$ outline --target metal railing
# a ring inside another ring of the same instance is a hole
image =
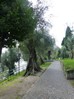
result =
[[[6,70],[2,72],[0,72],[0,81],[2,81],[6,79],[11,75],[14,73],[14,75],[15,75],[26,69],[26,67],[27,63],[26,65],[22,66],[24,65],[20,66],[16,66],[14,70],[13,68],[9,73],[9,70]]]

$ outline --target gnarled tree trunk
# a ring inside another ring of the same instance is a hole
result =
[[[43,64],[45,63],[42,57],[40,56],[39,55],[40,59],[40,63]]]
[[[0,68],[2,66],[1,64],[1,60],[2,48],[0,44]]]
[[[1,64],[1,59],[2,47],[0,47],[0,62]]]
[[[13,69],[9,69],[9,76],[14,75],[14,73]]]
[[[35,48],[33,44],[33,40],[29,42],[28,46],[27,46],[30,54],[29,57],[29,59],[26,71],[24,75],[28,76],[28,75],[32,74],[36,74],[35,73],[40,71],[41,69],[37,61],[37,57]]]

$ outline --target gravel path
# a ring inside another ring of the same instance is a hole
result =
[[[61,65],[59,61],[54,61],[56,62],[53,62],[46,72],[43,74],[39,80],[40,81],[37,81],[27,93],[28,94],[24,95],[22,99],[74,99],[74,88],[72,88],[72,86],[70,84],[65,78],[64,74],[62,70]]]

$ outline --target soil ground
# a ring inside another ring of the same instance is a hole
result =
[[[16,80],[13,84],[5,88],[1,89],[0,90],[0,99],[21,99],[29,90],[34,84],[35,82],[39,80],[40,76],[43,72],[43,71],[39,73],[35,76],[21,77]]]

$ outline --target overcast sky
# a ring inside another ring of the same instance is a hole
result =
[[[48,11],[46,15],[46,18],[49,18],[50,16],[50,21],[53,26],[51,30],[50,29],[50,34],[54,37],[56,41],[56,45],[60,47],[61,47],[61,42],[64,36],[65,36],[65,31],[68,24],[71,28],[73,24],[74,26],[74,0],[40,0],[46,3],[44,4],[48,4],[50,6]],[[34,4],[36,0],[29,0],[32,1]]]
[[[51,30],[51,35],[53,35],[54,36],[56,40],[56,44],[60,47],[61,46],[61,42],[62,40],[65,35],[65,31],[68,24],[71,28],[74,23],[74,0],[52,0],[53,2],[54,7],[52,8],[52,12],[54,16],[54,19],[52,16],[52,20],[53,28]]]

